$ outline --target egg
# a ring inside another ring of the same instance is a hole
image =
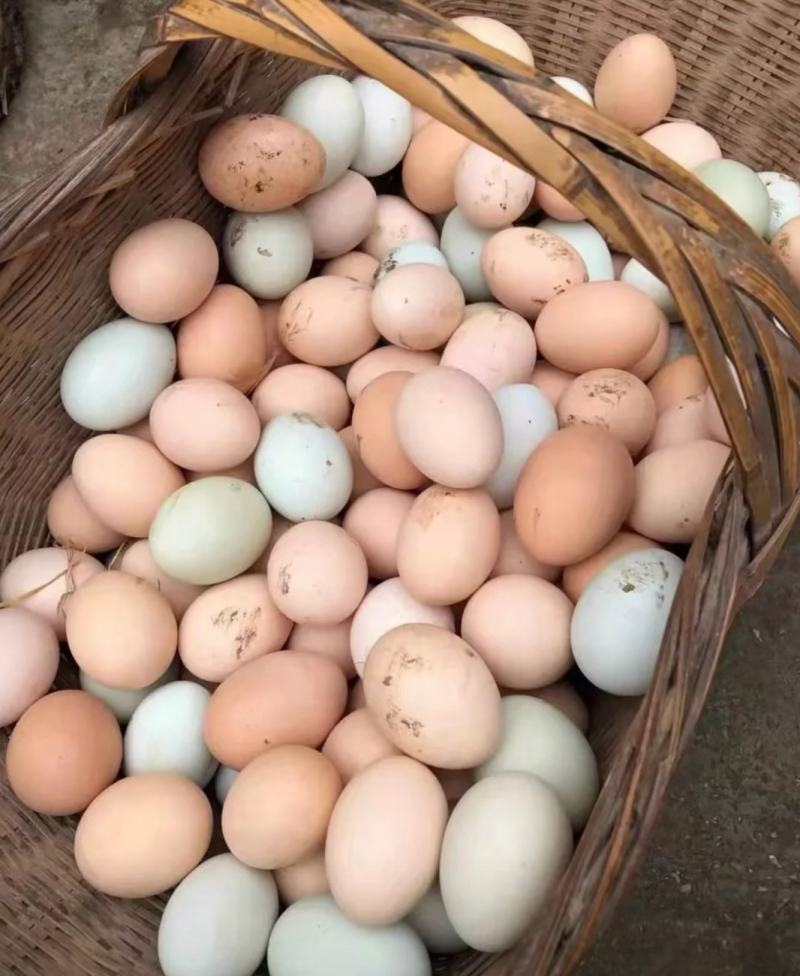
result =
[[[386,487],[367,492],[351,504],[344,518],[343,527],[359,544],[366,558],[370,577],[381,580],[398,576],[397,559],[398,539],[402,525],[415,501],[414,494]]]
[[[499,411],[491,395],[479,381],[458,369],[439,366],[414,375],[406,384],[397,403],[395,421],[398,440],[409,459],[421,472],[439,484],[454,488],[472,488],[482,485],[500,462],[503,448],[502,422]]]
[[[786,222],[775,235],[771,243],[771,249],[787,270],[795,284],[800,284],[800,216]]]
[[[440,884],[446,912],[457,934],[471,947],[488,952],[503,951],[513,946],[550,902],[572,856],[573,845],[571,824],[561,804],[551,789],[537,777],[522,773],[507,772],[479,781],[462,797],[452,814],[445,833],[440,862]],[[486,858],[486,850],[492,850],[492,857]]]
[[[213,818],[210,803],[199,787],[182,777],[166,773],[157,773],[126,778],[114,783],[93,801],[82,817],[75,834],[75,858],[79,872],[87,883],[97,890],[116,898],[144,898],[159,894],[176,885],[197,866],[208,848],[212,836]]]
[[[399,266],[410,264],[432,264],[449,271],[448,262],[438,247],[424,241],[411,241],[392,248],[388,255],[380,264],[375,274],[373,284],[377,284],[390,272]]]
[[[439,364],[440,358],[437,353],[402,349],[395,346],[388,345],[375,348],[353,363],[347,375],[346,386],[349,397],[354,403],[369,383],[388,372],[418,373]]]
[[[462,321],[464,308],[464,296],[456,279],[445,269],[435,265],[418,263],[400,266],[377,283],[372,294],[371,313],[374,326],[387,341],[406,349],[418,351],[430,351],[444,344]]]
[[[322,145],[309,131],[287,119],[267,114],[249,114],[226,119],[213,127],[201,144],[198,157],[198,171],[204,187],[219,203],[238,211],[260,213],[282,210],[302,200],[316,188],[325,170],[326,154]]]
[[[588,105],[594,107],[594,101],[588,89],[580,82],[575,79],[564,76],[553,76],[552,81],[565,90]]]
[[[433,120],[416,132],[410,142],[402,164],[402,183],[406,196],[413,206],[424,213],[437,214],[451,210],[456,204],[454,185],[456,168],[463,153],[470,143],[467,137],[439,121]]]
[[[358,251],[351,251],[346,254],[328,261],[323,265],[320,271],[320,276],[335,275],[350,278],[365,285],[371,286],[380,263],[368,254]]]
[[[576,603],[590,581],[608,564],[626,553],[644,549],[656,548],[656,544],[650,539],[628,531],[622,531],[613,537],[610,542],[597,552],[588,558],[564,568],[562,583],[562,588],[572,602]]]
[[[171,382],[176,366],[176,346],[172,333],[162,325],[149,324],[132,318],[121,318],[92,331],[73,348],[61,372],[60,391],[62,405],[72,420],[84,427],[97,431],[109,431],[138,422],[145,417],[158,394]]]
[[[530,381],[532,385],[540,389],[555,408],[561,396],[576,377],[576,375],[556,367],[542,359],[538,359],[534,369]]]
[[[367,177],[381,176],[395,167],[403,158],[411,140],[413,130],[410,103],[405,99],[377,80],[361,75],[352,80],[352,84],[364,110],[364,128],[355,157],[351,165],[353,169]]]
[[[660,124],[642,134],[643,140],[686,169],[692,171],[704,163],[722,158],[722,151],[717,141],[712,134],[705,129],[691,122],[683,121],[672,121]]]
[[[552,186],[539,180],[536,185],[534,196],[534,202],[551,218],[559,222],[583,222],[586,215],[565,196]]]
[[[565,679],[545,687],[528,692],[528,694],[545,702],[557,709],[565,716],[586,736],[589,728],[589,711],[586,704],[577,692]]]
[[[727,446],[708,440],[698,440],[655,451],[638,462],[635,472],[635,499],[627,521],[635,531],[662,543],[690,543],[694,538],[717,481],[728,461],[730,450]]]
[[[358,245],[373,229],[377,212],[377,196],[371,183],[358,172],[346,171],[335,183],[307,198],[298,208],[311,232],[315,259],[328,259],[342,256]]]
[[[595,105],[600,113],[639,133],[649,129],[661,122],[669,112],[677,91],[677,71],[673,55],[665,42],[653,34],[634,34],[626,37],[607,54],[596,77],[594,88]]]
[[[350,652],[350,629],[353,617],[349,617],[339,623],[328,625],[306,624],[295,624],[286,643],[286,649],[306,651],[329,657],[340,667],[348,680],[356,675]]]
[[[698,440],[719,439],[712,436],[708,423],[704,406],[705,395],[696,395],[664,409],[659,415],[654,431],[645,448],[644,454],[649,454],[660,449]]]
[[[319,191],[329,186],[342,176],[351,164],[359,147],[364,128],[364,111],[355,89],[348,80],[336,75],[326,74],[309,78],[293,88],[280,109],[280,115],[291,120],[311,132],[322,146],[325,152],[325,172],[315,188]]]
[[[240,772],[224,765],[220,765],[214,777],[214,794],[221,806],[224,804],[233,782]]]
[[[53,628],[44,618],[25,609],[8,605],[0,609],[0,664],[2,668],[3,680],[0,686],[0,728],[14,723],[29,707],[46,694],[55,678],[59,661],[59,650],[58,639]]]
[[[657,371],[647,385],[654,399],[658,413],[691,397],[703,395],[708,388],[708,380],[699,358],[695,355],[686,355],[670,361]]]
[[[517,531],[524,546],[536,559],[551,565],[568,565],[589,557],[603,547],[619,531],[634,501],[635,478],[630,455],[622,443],[600,428],[568,427],[552,435],[533,452],[522,471],[515,494],[514,515]]]
[[[520,574],[534,576],[552,582],[558,581],[562,568],[542,563],[531,556],[523,546],[515,527],[513,508],[500,512],[501,530],[501,543],[499,555],[490,575],[490,579],[503,576]]]
[[[594,426],[605,430],[622,442],[633,456],[637,456],[653,434],[656,423],[656,411],[654,399],[645,384],[630,373],[617,369],[597,369],[581,374],[564,392],[558,402],[557,413],[560,426]]]
[[[481,146],[472,143],[463,153],[456,167],[454,177],[456,204],[467,220],[477,227],[495,229],[507,227],[525,214],[533,197],[536,181],[535,177]]]
[[[193,311],[206,299],[216,281],[219,265],[218,249],[209,233],[198,224],[180,218],[170,218],[149,223],[139,227],[118,246],[112,255],[109,268],[109,284],[114,299],[126,314],[142,322],[164,324],[181,318]],[[130,363],[117,367],[128,372],[129,383],[138,383],[139,372],[134,378]],[[169,344],[162,338],[160,350]]]
[[[491,293],[482,269],[482,255],[485,243],[495,234],[493,230],[479,228],[471,224],[457,206],[448,215],[442,228],[441,237],[441,250],[447,261],[451,272],[458,281],[467,301],[478,302],[490,297]]]
[[[562,677],[573,663],[568,636],[573,607],[569,599],[553,584],[530,575],[507,575],[490,580],[482,585],[468,600],[463,613],[460,632],[463,638],[480,656],[487,665],[497,683],[508,688],[527,689],[548,685]]]
[[[529,320],[535,320],[550,301],[573,287],[586,281],[588,276],[585,264],[577,250],[564,240],[534,228],[512,227],[498,232],[485,244],[481,259],[483,273],[491,291],[501,304]]]
[[[532,67],[534,63],[534,55],[524,39],[519,33],[506,24],[496,19],[483,16],[460,16],[453,18],[452,22],[463,30],[472,35],[484,43]]]
[[[276,745],[247,765],[233,782],[222,810],[222,829],[225,840],[234,856],[251,867],[266,869],[286,867],[309,855],[323,843],[332,811],[342,789],[341,781],[332,763],[318,752],[304,745]]]
[[[539,223],[537,229],[562,239],[572,246],[584,261],[589,281],[606,280],[614,280],[614,274],[610,251],[605,241],[596,229],[586,221],[569,222],[559,221],[548,218]]]
[[[329,522],[309,521],[294,526],[277,542],[269,559],[267,574],[270,593],[278,609],[296,623],[335,624],[350,616],[361,602],[366,591],[368,574],[366,558],[358,544],[345,530]]]
[[[484,311],[472,316],[457,327],[448,340],[441,358],[441,365],[456,368],[475,376],[491,393],[508,384],[527,382],[531,375],[536,359],[536,342],[531,327],[521,316],[505,309]]]
[[[157,589],[167,599],[178,623],[190,605],[203,591],[203,587],[187,583],[171,578],[158,567],[154,561],[148,540],[142,539],[125,548],[113,565],[114,569],[120,570],[145,580]]]
[[[635,696],[646,693],[652,676],[671,607],[684,567],[683,561],[664,549],[652,548],[623,554],[607,565],[588,583],[576,605],[571,628],[571,640],[576,663],[586,678],[600,689],[614,695]]]
[[[757,173],[738,161],[730,159],[714,159],[700,165],[695,171],[696,177],[719,197],[760,236],[767,236],[771,217],[771,205],[769,193]]]
[[[293,864],[276,870],[272,873],[279,891],[281,901],[287,906],[293,904],[298,900],[315,896],[329,894],[330,890],[325,872],[324,851],[320,850],[313,853]]]
[[[395,247],[407,242],[426,242],[438,247],[439,236],[434,226],[428,217],[402,197],[390,195],[379,195],[377,199],[378,206],[374,228],[361,243],[361,249],[379,262],[383,261]]]
[[[441,786],[433,773],[422,764],[406,756],[391,756],[372,764],[352,779],[344,789],[333,811],[327,835],[325,849],[326,872],[333,897],[349,917],[360,924],[371,926],[387,925],[401,920],[427,891],[436,877],[440,848],[448,816],[447,802]]]
[[[272,528],[272,517],[269,505],[258,490],[244,481],[228,477],[208,477],[188,484],[167,498],[159,510],[152,524],[149,536],[151,553],[158,568],[174,579],[196,585],[206,585],[222,582],[247,570],[264,551]]]
[[[339,439],[347,452],[350,460],[353,474],[352,489],[350,496],[351,502],[368,491],[381,487],[381,483],[365,466],[356,448],[355,435],[353,427],[349,426],[338,432]]]
[[[119,723],[124,724],[129,721],[139,704],[155,690],[170,682],[177,680],[180,670],[180,661],[176,658],[163,674],[152,683],[139,689],[124,689],[111,687],[96,680],[83,671],[79,671],[79,680],[82,690],[100,700],[113,714]]]
[[[368,656],[363,679],[367,703],[388,739],[412,758],[445,769],[467,769],[478,765],[495,752],[500,738],[500,696],[489,669],[465,641],[444,629],[426,624],[411,623],[394,628],[376,642]]]
[[[344,716],[331,732],[322,748],[322,753],[333,763],[345,785],[354,777],[373,764],[387,757],[401,755],[400,750],[391,743],[382,732],[375,718],[367,708],[360,708]]]
[[[702,398],[702,421],[706,430],[708,438],[730,446],[731,440],[723,417],[712,389],[709,386]]]
[[[58,484],[49,501],[47,511],[47,520],[48,528],[55,541],[66,548],[91,553],[97,553],[116,548],[124,541],[125,536],[106,525],[87,505],[78,492],[73,476],[69,475]]]
[[[429,952],[433,954],[455,954],[467,948],[466,944],[455,931],[446,912],[438,882],[435,882],[417,903],[407,917],[407,921],[421,937]]]
[[[663,315],[659,321],[659,328],[655,341],[646,355],[638,362],[629,368],[629,372],[646,383],[664,363],[669,350],[671,335],[670,325]]]
[[[328,370],[303,363],[295,363],[272,370],[259,384],[253,392],[251,399],[262,425],[283,414],[303,413],[339,430],[348,423],[351,405],[345,386],[341,379]]]
[[[770,200],[770,219],[766,239],[771,241],[784,224],[796,217],[800,216],[800,183],[786,174],[775,172],[759,172],[758,175],[767,190]]]
[[[682,314],[669,287],[638,261],[632,259],[626,262],[618,280],[640,290],[652,300],[670,322],[682,321]]]
[[[313,260],[313,242],[310,229],[302,215],[296,208],[290,208],[266,214],[256,214],[234,211],[229,216],[224,230],[222,250],[227,268],[236,283],[257,299],[282,299],[308,276]]]
[[[170,896],[160,922],[158,934],[158,958],[164,976],[218,976],[222,972],[235,976],[250,976],[264,959],[270,933],[279,913],[278,894],[275,881],[270,874],[247,867],[228,852],[206,860],[189,874]]]

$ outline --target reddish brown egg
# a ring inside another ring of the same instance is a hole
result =
[[[469,144],[468,138],[437,120],[433,120],[415,133],[408,148],[402,164],[403,189],[411,203],[424,213],[437,214],[452,210],[456,206],[455,187],[455,172],[461,156]]]

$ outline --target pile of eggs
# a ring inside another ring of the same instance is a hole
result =
[[[375,80],[321,75],[299,84],[276,116],[252,115],[223,121],[206,136],[198,171],[210,195],[230,209],[221,250],[201,226],[176,218],[136,229],[110,256],[109,288],[125,316],[98,328],[74,348],[60,377],[63,407],[92,436],[79,447],[47,510],[53,545],[17,556],[0,576],[0,726],[12,726],[4,767],[18,800],[41,815],[80,816],[75,835],[76,868],[89,886],[116,898],[143,898],[172,890],[161,923],[157,950],[165,976],[251,976],[267,960],[270,976],[429,976],[431,954],[508,949],[550,903],[600,791],[600,773],[587,737],[589,710],[570,679],[577,673],[604,694],[635,697],[646,693],[687,552],[730,451],[727,432],[669,290],[642,265],[610,250],[600,233],[559,193],[429,117]],[[722,155],[714,136],[688,121],[665,121],[676,91],[675,61],[659,38],[638,34],[611,51],[595,82],[596,107],[698,175],[757,230],[800,280],[800,186],[781,174],[755,173]],[[521,37],[498,21],[467,16],[460,26],[532,66],[533,56]],[[80,689],[52,691],[62,642],[79,669]],[[371,180],[398,168],[404,195],[378,195]],[[206,859],[219,809],[225,851]],[[556,78],[575,97],[594,102],[578,81]]]

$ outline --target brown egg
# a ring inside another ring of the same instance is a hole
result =
[[[569,719],[585,735],[589,732],[589,711],[587,705],[571,685],[566,681],[560,681],[551,685],[528,692],[532,697],[539,698],[556,708]]]
[[[537,181],[534,197],[535,201],[549,217],[559,221],[572,222],[580,221],[585,219],[584,214],[566,197],[553,187],[541,181]]]
[[[330,625],[296,624],[293,628],[286,644],[286,650],[297,650],[326,656],[337,663],[348,680],[356,675],[355,668],[350,650],[350,629],[353,617],[348,617],[342,622]]]
[[[114,781],[122,763],[122,737],[118,723],[112,712],[98,699],[82,691],[68,689],[45,696],[29,708],[16,725],[8,743],[6,767],[10,785],[21,802],[36,812],[52,816],[67,816],[81,812]]]
[[[663,365],[669,349],[671,334],[669,324],[665,316],[659,320],[658,332],[654,342],[650,349],[640,361],[631,367],[629,371],[639,379],[645,382],[649,380],[658,369]]]
[[[402,526],[415,501],[415,494],[390,488],[380,488],[366,493],[350,505],[343,522],[343,528],[357,541],[365,555],[370,578],[383,580],[398,576],[397,558],[398,538]]]
[[[302,363],[296,363],[272,370],[253,391],[251,398],[262,426],[277,416],[284,414],[305,413],[329,425],[337,431],[348,424],[351,405],[344,382],[333,373],[320,367]]]
[[[329,259],[344,255],[361,243],[374,228],[377,211],[377,197],[371,182],[359,173],[348,170],[333,184],[307,198],[298,208],[305,220],[312,237],[315,259]]]
[[[664,316],[650,298],[634,286],[614,281],[594,281],[581,284],[554,298],[541,313],[534,329],[540,354],[559,368],[579,374],[602,368],[628,369],[638,363],[649,352],[657,338]]]
[[[239,464],[216,471],[183,471],[187,482],[192,482],[210,477],[226,477],[238,479],[257,487],[254,468],[254,456],[252,455]]]
[[[357,359],[371,349],[380,338],[373,323],[370,310],[372,291],[369,287],[343,277],[330,275],[308,280],[293,290],[284,301],[279,314],[278,333],[281,343],[298,359],[313,365],[329,367],[344,365]]]
[[[72,469],[75,486],[86,505],[107,525],[117,532],[136,538],[146,537],[157,512],[163,502],[174,492],[186,483],[181,471],[152,445],[141,439],[118,434],[103,434],[89,439],[80,446],[74,455]]]
[[[238,211],[260,213],[280,210],[293,205],[312,193],[322,177],[325,168],[326,154],[322,145],[308,130],[285,118],[271,115],[251,114],[230,118],[214,126],[201,145],[198,158],[199,175],[207,191],[219,202]]]
[[[730,454],[730,448],[710,440],[700,440],[658,450],[642,459],[635,467],[635,499],[627,521],[634,530],[661,543],[692,543],[718,479],[726,465]]]
[[[282,301],[267,301],[259,303],[259,312],[263,329],[267,342],[266,368],[276,368],[296,362],[296,358],[281,344],[278,332],[278,318]]]
[[[800,285],[800,217],[794,217],[783,225],[774,237],[770,245],[773,251],[784,266],[795,283]]]
[[[487,579],[499,555],[501,535],[499,514],[489,494],[482,489],[458,490],[435,485],[427,489],[415,500],[400,530],[397,547],[398,575],[409,594],[428,606],[448,606],[468,598]]]
[[[461,323],[449,339],[442,353],[441,365],[457,368],[474,376],[491,392],[507,385],[527,382],[532,375],[537,354],[536,343],[531,325],[518,314],[505,309],[491,309],[472,316],[469,320]]]
[[[320,521],[306,521],[293,526],[276,543],[268,562],[267,573],[270,592],[278,609],[296,623],[335,624],[352,615],[366,592],[368,577],[366,558],[356,541],[342,528],[330,522]]]
[[[117,433],[140,438],[152,444],[154,444],[150,428],[149,417],[147,417],[137,423],[127,427],[118,429]]]
[[[254,299],[242,289],[230,284],[216,285],[201,306],[181,321],[177,333],[178,373],[183,378],[209,378],[223,381],[243,392],[248,392],[260,378],[266,366],[268,349],[267,336],[262,323],[260,310]]]
[[[387,195],[379,195],[375,227],[360,245],[361,250],[379,262],[387,258],[392,249],[406,242],[426,242],[438,247],[439,235],[431,220],[402,197]]]
[[[152,556],[148,540],[142,539],[135,542],[123,551],[114,564],[113,568],[143,579],[158,590],[167,600],[178,622],[179,622],[192,602],[204,591],[205,587],[180,581],[166,575],[156,564]]]
[[[658,413],[691,397],[703,395],[708,387],[708,380],[698,356],[686,355],[668,362],[657,371],[648,384],[649,389],[653,396]]]
[[[485,43],[532,67],[534,63],[534,55],[522,36],[505,24],[496,19],[482,16],[461,16],[453,18],[452,22],[463,30]]]
[[[265,655],[241,667],[226,679],[213,694],[205,715],[205,738],[209,749],[220,762],[235,769],[241,769],[268,747],[288,744],[305,745],[315,748],[321,744],[344,712],[347,695],[347,685],[341,668],[325,656],[298,651]]]
[[[109,527],[90,509],[79,493],[72,475],[68,475],[58,485],[52,495],[47,510],[47,522],[50,533],[61,546],[89,553],[97,553],[117,548],[125,540],[125,535]]]
[[[379,266],[379,262],[369,255],[359,251],[352,251],[339,257],[331,259],[324,264],[320,271],[321,276],[332,275],[349,278],[367,286],[372,287],[375,274]]]
[[[348,451],[353,469],[353,487],[350,498],[351,503],[366,492],[382,486],[381,482],[371,473],[362,460],[356,446],[354,427],[350,426],[338,431],[339,437]]]
[[[621,442],[599,428],[568,427],[550,436],[531,454],[520,476],[515,495],[514,514],[517,531],[524,546],[535,558],[552,565],[568,565],[585,559],[597,552],[619,531],[633,503],[635,483],[631,456]]]
[[[323,844],[331,814],[342,788],[341,780],[332,763],[317,751],[302,745],[280,745],[255,758],[234,780],[222,810],[222,831],[228,847],[239,860],[251,867],[270,870],[289,866],[310,855]]]
[[[329,894],[330,890],[325,872],[325,864],[324,849],[314,852],[296,863],[287,867],[274,870],[273,874],[281,900],[284,904],[289,905],[303,898]]]
[[[442,346],[455,331],[462,321],[465,304],[463,292],[455,277],[438,265],[417,263],[400,265],[376,284],[373,291],[371,310],[374,326],[388,342],[407,350],[430,351]]]
[[[723,444],[730,446],[731,442],[727,427],[712,389],[709,387],[703,396],[703,417],[709,438]]]
[[[437,214],[452,210],[456,206],[455,185],[455,173],[460,159],[470,142],[466,137],[439,121],[433,120],[414,134],[402,163],[402,180],[405,193],[412,205],[427,214]]]
[[[201,225],[183,219],[171,218],[143,225],[128,236],[113,253],[109,269],[110,289],[115,300],[128,315],[145,322],[168,323],[182,318],[198,308],[208,296],[215,283],[219,267],[219,257],[215,241]]]
[[[562,586],[569,599],[576,603],[584,590],[594,576],[617,558],[629,552],[658,547],[653,540],[628,531],[623,531],[614,536],[603,548],[585,560],[564,568]]]
[[[392,630],[377,641],[367,659],[363,680],[367,703],[387,738],[405,753],[425,763],[445,769],[467,769],[479,765],[494,753],[499,743],[501,730],[500,695],[491,673],[479,656],[463,640],[446,630],[428,624],[406,624]]]
[[[374,763],[389,756],[400,755],[401,751],[387,739],[373,714],[366,708],[362,707],[343,717],[331,732],[322,748],[322,753],[333,763],[345,785],[355,776]]]
[[[688,170],[693,171],[706,162],[723,157],[721,149],[713,135],[698,125],[688,121],[673,121],[658,125],[642,134],[642,139]]]
[[[551,300],[587,280],[588,275],[582,258],[569,243],[553,235],[536,229],[524,227],[512,227],[497,233],[485,243],[481,257],[482,272],[492,293],[503,305],[531,321],[535,320]]]
[[[567,372],[556,367],[541,358],[535,366],[530,380],[531,384],[539,388],[550,401],[552,405],[556,407],[562,394],[576,378],[576,374]]]
[[[113,784],[94,800],[82,817],[75,835],[75,859],[81,875],[94,888],[113,897],[134,899],[154,896],[174,887],[198,865],[206,852],[212,837],[213,817],[210,803],[201,789],[188,779],[169,773],[152,773],[125,778]]]
[[[528,553],[523,546],[516,531],[513,508],[500,513],[501,531],[501,544],[499,554],[490,574],[490,578],[519,574],[537,577],[555,583],[561,575],[561,568],[541,563]]]
[[[644,383],[630,373],[617,369],[596,369],[583,374],[573,381],[558,401],[557,412],[559,426],[591,426],[603,429],[622,442],[633,456],[638,455],[653,433],[656,422],[655,404],[652,395]]]
[[[708,425],[704,404],[705,395],[696,395],[664,409],[659,413],[654,431],[644,450],[645,455],[661,449],[697,440],[715,440]]]
[[[177,645],[178,627],[169,603],[156,589],[139,577],[116,571],[99,574],[88,581],[71,597],[66,627],[68,645],[78,666],[95,680],[114,688],[140,689],[157,680],[167,669],[174,658]]]
[[[430,351],[414,351],[388,345],[375,348],[353,363],[347,374],[346,386],[348,394],[354,403],[369,383],[388,372],[399,372],[418,373],[439,364],[440,358],[437,353]]]
[[[596,77],[594,88],[595,105],[599,112],[640,134],[661,122],[670,111],[677,89],[677,70],[673,55],[665,42],[653,34],[638,34],[628,36],[610,51],[603,62]]]

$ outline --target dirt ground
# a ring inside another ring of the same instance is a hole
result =
[[[616,920],[579,969],[583,976],[793,976],[800,973],[800,586],[800,534],[798,530],[764,588],[739,617],[727,641],[727,649],[712,696],[692,746],[683,763],[642,872]],[[0,197],[58,160],[94,134],[105,101],[129,69],[145,16],[159,6],[158,0],[24,0],[29,42],[27,74],[8,121],[0,125]]]

